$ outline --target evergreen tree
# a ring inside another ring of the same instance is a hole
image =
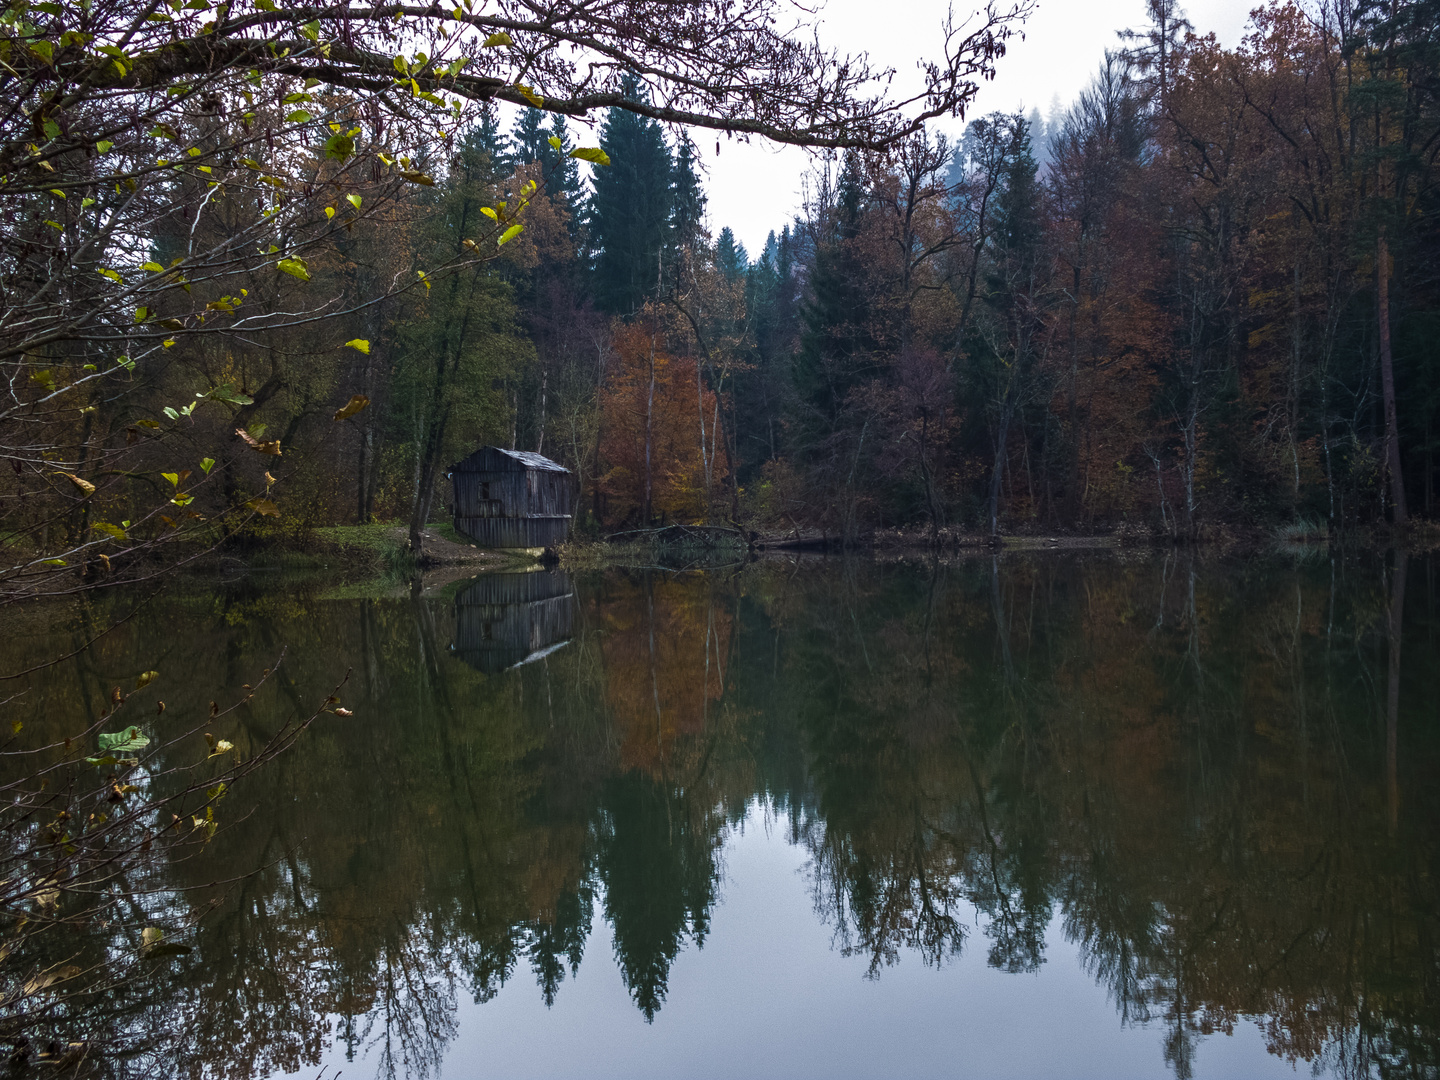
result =
[[[556,113],[551,122],[550,137],[560,140],[560,148],[554,151],[557,169],[555,179],[551,179],[550,169],[547,165],[547,182],[555,193],[561,197],[570,213],[572,235],[578,232],[582,198],[582,192],[578,161],[568,156],[572,148],[565,116]],[[547,138],[546,148],[551,149]]]
[[[730,227],[723,227],[716,242],[716,264],[728,280],[736,280],[745,275],[750,268],[749,258],[743,244],[737,243]],[[773,271],[773,259],[769,267]],[[769,237],[774,240],[773,230]]]
[[[675,157],[671,183],[672,195],[672,213],[671,224],[672,242],[676,249],[693,249],[703,229],[703,220],[706,201],[696,169],[695,146],[688,136],[682,135]]]
[[[511,134],[516,160],[522,164],[532,164],[538,162],[548,170],[556,156],[548,141],[549,136],[542,124],[544,114],[539,109],[526,108],[517,117]]]
[[[506,137],[501,130],[498,111],[492,103],[487,103],[480,113],[477,122],[470,127],[464,136],[462,153],[483,154],[489,159],[489,182],[497,182],[508,176],[513,169],[516,160]]]
[[[659,289],[673,210],[672,158],[658,123],[623,109],[611,108],[601,127],[600,144],[613,164],[594,171],[589,217],[590,239],[593,246],[594,298],[600,310],[623,315],[635,312]],[[629,75],[621,90],[633,100],[643,100],[647,92],[637,77]]]
[[[865,189],[858,155],[848,152],[836,187],[834,204],[814,255],[807,298],[800,311],[803,331],[794,370],[802,411],[801,424],[807,431],[802,440],[801,452],[824,436],[837,422],[847,394],[860,382],[867,364],[870,347],[867,331],[869,323],[862,283],[865,271],[852,242],[858,234],[863,210]]]

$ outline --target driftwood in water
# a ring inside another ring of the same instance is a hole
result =
[[[734,526],[672,524],[655,528],[635,529],[610,534],[605,540],[647,543],[662,548],[671,548],[675,547],[746,548],[750,546],[751,537]]]

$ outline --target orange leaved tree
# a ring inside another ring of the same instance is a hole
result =
[[[652,320],[639,320],[629,325],[617,325],[613,335],[614,361],[601,394],[602,432],[600,450],[602,468],[597,487],[604,501],[603,517],[613,522],[700,521],[708,515],[705,478],[707,463],[716,482],[728,475],[723,461],[707,461],[707,444],[703,424],[713,423],[717,413],[714,393],[705,384],[695,359],[671,354],[663,330]]]

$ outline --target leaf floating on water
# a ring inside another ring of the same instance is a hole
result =
[[[370,400],[366,395],[352,395],[349,402],[335,413],[333,418],[335,422],[346,420],[364,410],[370,404]],[[368,353],[368,345],[366,350]]]

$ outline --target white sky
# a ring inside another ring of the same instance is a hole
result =
[[[1144,26],[1144,0],[1041,0],[1025,29],[1025,40],[1012,40],[993,82],[983,85],[969,118],[995,111],[1037,107],[1047,116],[1052,96],[1058,94],[1066,107],[1094,73],[1107,47],[1117,47],[1117,29]],[[695,132],[709,175],[704,179],[713,234],[728,224],[753,257],[758,255],[771,228],[778,232],[801,206],[801,178],[812,162],[803,150],[757,141],[746,144],[721,138],[720,156],[716,158],[714,134]],[[946,0],[895,0],[883,5],[870,0],[826,0],[821,11],[823,41],[847,53],[869,52],[877,66],[894,66],[897,86],[908,76],[913,79],[917,59],[933,48],[946,10]],[[1181,0],[1198,33],[1214,32],[1227,47],[1239,43],[1254,0]],[[960,135],[961,122],[945,120],[940,128],[953,136]],[[957,22],[973,0],[955,0]]]

